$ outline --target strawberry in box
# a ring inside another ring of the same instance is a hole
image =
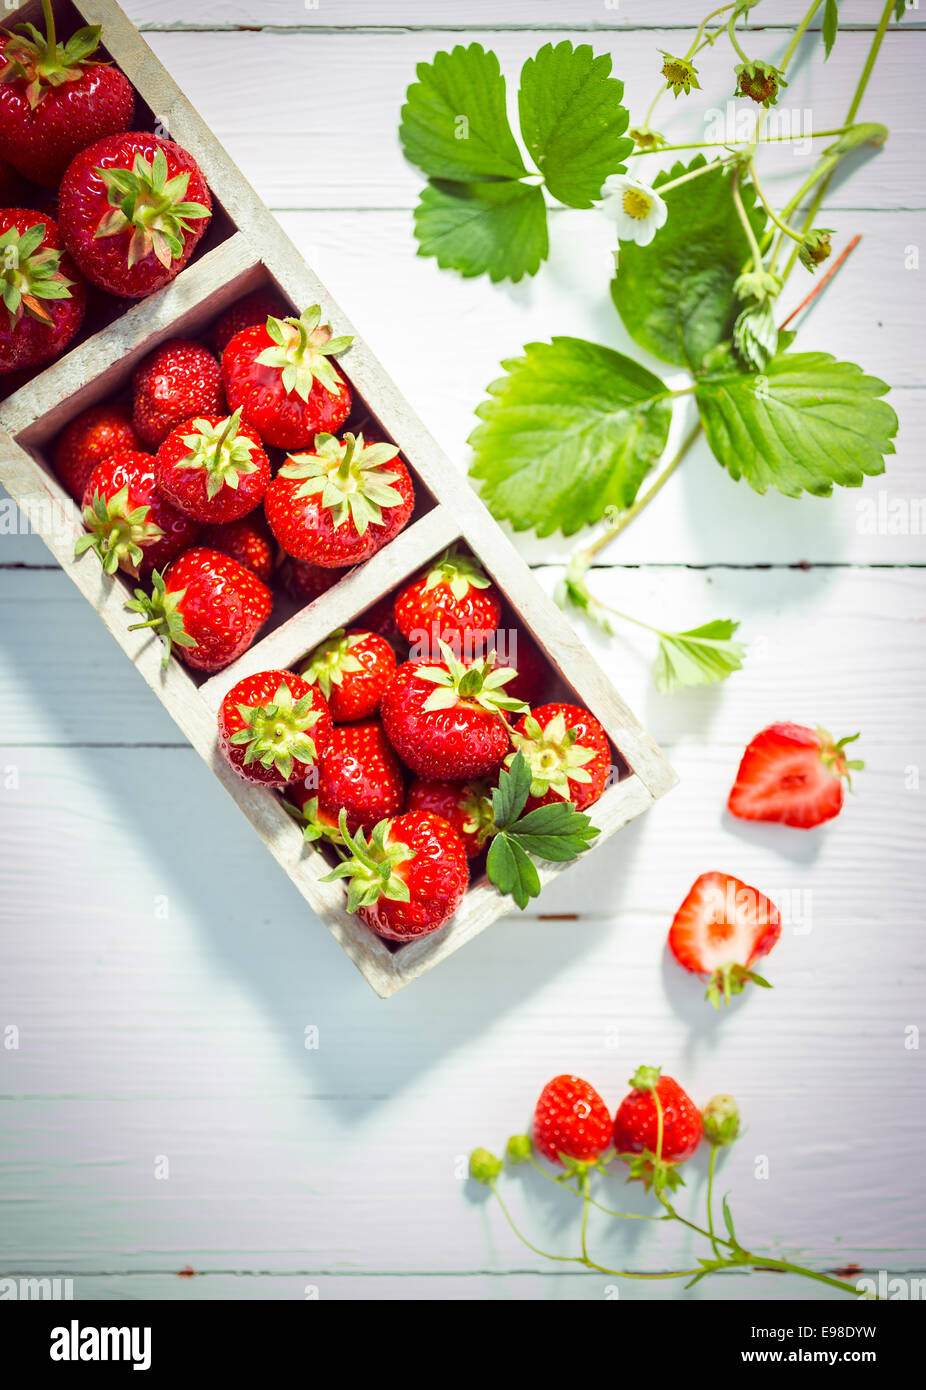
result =
[[[0,313],[0,374],[38,366],[58,356],[74,338],[83,320],[86,296],[85,285],[71,258],[64,250],[56,223],[48,216],[27,208],[0,208],[0,294],[4,303]]]

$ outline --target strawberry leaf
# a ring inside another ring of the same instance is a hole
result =
[[[497,518],[509,521],[516,531],[533,528],[543,537],[559,529],[567,536],[600,519],[609,507],[629,508],[641,484],[665,448],[671,417],[670,394],[662,381],[640,365],[612,349],[572,337],[558,337],[550,343],[528,343],[522,357],[502,362],[507,374],[489,385],[489,398],[476,409],[482,422],[469,436],[475,455],[470,474],[482,483],[482,497]]]
[[[661,693],[668,693],[684,687],[716,683],[725,679],[733,672],[741,668],[746,649],[742,644],[731,640],[740,625],[732,620],[717,620],[693,629],[678,633],[660,633],[659,649],[653,670],[654,684]]]
[[[507,833],[518,842],[523,849],[539,858],[556,862],[567,862],[577,857],[600,832],[583,813],[577,812],[572,802],[561,801],[536,808],[510,825]]]
[[[430,178],[466,182],[490,179],[518,179],[527,172],[507,118],[506,87],[496,54],[477,43],[437,53],[432,62],[417,65],[417,81],[408,88],[399,134],[405,156]]]
[[[859,487],[865,478],[884,472],[884,455],[895,452],[892,440],[898,426],[894,409],[879,399],[889,388],[881,379],[865,375],[857,365],[837,360],[825,352],[776,355],[763,374],[742,373],[731,365],[698,381],[695,394],[711,451],[734,479],[744,478],[759,494],[771,487],[793,498],[805,491],[817,496],[829,496],[834,484]]]
[[[441,268],[456,270],[466,277],[487,274],[494,283],[505,278],[517,282],[526,274],[533,276],[548,253],[546,210],[541,188],[510,180],[466,183],[434,182],[423,190],[415,214],[415,234],[419,244],[418,255],[435,257]]]
[[[504,894],[510,894],[522,912],[531,898],[539,895],[541,887],[538,871],[527,853],[516,840],[509,836],[504,830],[493,838],[487,858],[487,877]]]
[[[595,56],[588,43],[575,48],[568,40],[555,45],[547,44],[522,68],[519,100],[521,134],[551,194],[566,205],[587,209],[600,197],[602,182],[610,174],[626,171],[625,160],[634,143],[624,135],[630,119],[623,103],[623,83],[609,76],[612,67],[610,55]]]
[[[531,779],[530,767],[522,752],[518,752],[512,760],[510,767],[502,769],[497,786],[492,790],[493,819],[496,827],[500,830],[507,828],[520,816],[530,791]]]
[[[839,20],[837,0],[827,0],[824,12],[822,29],[825,52],[825,60],[829,57],[837,37]]]

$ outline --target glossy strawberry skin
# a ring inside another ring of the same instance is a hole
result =
[[[342,723],[368,718],[377,712],[384,691],[396,669],[395,655],[387,642],[377,634],[349,628],[345,634],[346,639],[352,639],[348,651],[349,657],[360,664],[361,670],[342,670],[340,683],[332,682],[327,697],[335,722]]]
[[[303,480],[288,478],[279,473],[271,480],[265,499],[265,511],[270,527],[283,550],[298,559],[326,568],[344,568],[363,562],[395,537],[408,521],[414,506],[414,494],[412,482],[404,462],[398,456],[388,464],[388,471],[396,476],[391,486],[402,495],[402,504],[382,508],[383,523],[371,522],[361,537],[351,516],[339,526],[335,526],[331,511],[321,504],[321,493],[298,496]]]
[[[462,899],[468,883],[467,858],[460,838],[445,820],[425,813],[409,812],[396,817],[390,824],[389,841],[403,843],[415,851],[415,857],[400,864],[395,871],[408,886],[410,901],[406,902],[380,897],[374,905],[360,908],[358,914],[371,930],[388,939],[404,942],[414,940],[436,931],[450,919]]]
[[[66,427],[57,440],[53,460],[55,474],[75,501],[82,501],[90,475],[95,467],[113,454],[128,451],[141,451],[141,443],[132,425],[130,408],[123,404],[105,404],[92,407],[75,417]]]
[[[297,675],[289,671],[272,670],[245,677],[228,691],[221,704],[218,718],[219,746],[228,763],[242,779],[261,786],[276,787],[303,782],[314,774],[316,765],[293,760],[291,778],[284,778],[275,767],[265,767],[259,762],[245,763],[246,748],[232,742],[233,736],[247,726],[239,707],[253,707],[270,705],[282,684],[286,684],[295,702],[311,695],[311,708],[319,717],[308,732],[320,758],[332,735],[332,723],[326,702],[320,691],[310,686]]]
[[[83,277],[69,254],[64,251],[59,264],[60,272],[71,282],[69,298],[42,301],[42,306],[51,319],[51,324],[41,323],[23,310],[12,324],[8,310],[0,302],[0,374],[36,367],[52,360],[61,354],[76,335],[83,320],[86,302],[86,287]],[[39,223],[45,224],[45,232],[39,249],[63,250],[63,243],[58,225],[49,215],[29,209],[8,207],[0,209],[0,234],[14,226],[22,233]]]
[[[310,603],[333,586],[342,576],[343,572],[326,568],[295,559],[280,548],[276,561],[280,580],[287,593],[293,598],[305,604]]]
[[[577,811],[582,811],[599,799],[606,787],[612,764],[611,747],[602,725],[590,712],[579,706],[557,702],[536,707],[531,713],[543,729],[558,715],[563,714],[567,728],[576,731],[575,745],[595,751],[594,758],[586,764],[584,770],[591,774],[590,782],[569,780],[570,798]],[[555,789],[551,788],[540,797],[529,796],[525,808],[525,813],[539,806],[553,804],[564,799]],[[524,734],[528,716],[524,714],[515,726],[516,732]]]
[[[254,446],[249,459],[257,466],[252,473],[240,473],[237,489],[224,484],[211,499],[207,490],[207,472],[205,468],[176,468],[177,464],[187,457],[190,451],[185,439],[199,433],[194,419],[189,419],[171,432],[160,446],[156,458],[156,474],[159,491],[179,510],[200,522],[219,525],[241,519],[260,505],[270,479],[270,464],[256,431],[242,422],[238,426],[236,435],[250,439]],[[214,416],[198,416],[212,426],[219,426],[224,417]]]
[[[431,643],[430,655],[439,659],[439,640],[461,643],[461,656],[479,656],[483,654],[481,643],[476,650],[480,634],[495,633],[501,616],[501,596],[494,586],[482,589],[470,585],[464,598],[456,598],[448,582],[441,582],[428,589],[426,573],[402,589],[395,601],[395,619],[397,627],[407,641],[414,643],[426,640]]]
[[[487,819],[489,812],[489,790],[486,784],[479,783],[430,780],[418,778],[409,785],[406,808],[410,811],[424,811],[447,820],[460,836],[468,859],[478,858],[488,842],[488,824],[480,821],[469,812],[470,803],[479,807]]]
[[[311,446],[317,433],[335,433],[347,419],[351,405],[351,390],[342,377],[339,381],[337,393],[330,393],[317,379],[313,383],[306,400],[283,387],[281,369],[257,363],[256,359],[264,351],[274,347],[274,341],[264,325],[256,325],[236,334],[227,345],[222,356],[222,369],[226,392],[231,410],[241,407],[243,418],[255,427],[266,443],[287,450],[305,449]]]
[[[144,559],[138,573],[144,575],[155,569],[161,569],[193,543],[198,530],[197,523],[177,510],[157,491],[153,457],[140,451],[123,451],[110,456],[95,467],[89,477],[82,501],[83,508],[91,506],[96,493],[109,500],[127,486],[127,505],[131,509],[147,506],[148,512],[145,521],[159,526],[164,534],[160,538],[142,543]]]
[[[214,350],[220,358],[233,337],[248,328],[265,324],[267,317],[285,317],[291,311],[280,293],[270,289],[261,289],[244,296],[231,305],[218,319],[212,331],[211,339]]]
[[[533,1124],[533,1137],[536,1148],[552,1163],[562,1164],[561,1154],[580,1162],[593,1162],[610,1147],[612,1128],[611,1116],[602,1098],[588,1082],[574,1075],[563,1074],[554,1078],[543,1088],[535,1109]]]
[[[274,546],[261,512],[253,512],[239,520],[219,525],[206,526],[200,531],[199,541],[201,545],[221,552],[232,557],[258,577],[264,585],[269,585],[273,577],[274,561]]]
[[[215,417],[224,411],[224,397],[219,363],[208,350],[192,340],[170,339],[144,359],[133,375],[133,422],[136,432],[146,445],[157,448],[177,426],[197,416]]]
[[[820,731],[788,722],[781,722],[769,726],[756,735],[744,752],[728,802],[729,811],[738,818],[784,824],[801,829],[811,829],[837,816],[844,805],[843,778],[839,771],[827,768],[822,761],[825,743]]]
[[[182,234],[183,248],[181,256],[172,260],[169,269],[160,263],[152,249],[130,266],[128,261],[131,227],[111,235],[96,237],[96,229],[111,210],[105,184],[96,169],[131,169],[137,152],[150,163],[160,149],[166,158],[169,179],[188,172],[189,178],[185,200],[211,208],[212,202],[208,186],[193,156],[173,142],[146,132],[129,132],[104,137],[76,155],[68,167],[59,189],[59,219],[64,242],[87,278],[102,289],[119,297],[141,298],[163,288],[184,268],[209,224],[208,216],[191,221],[191,231]]]
[[[220,670],[238,658],[251,644],[270,615],[272,604],[271,591],[250,571],[226,554],[202,547],[186,550],[170,567],[164,578],[169,593],[186,592],[178,604],[187,633],[195,639],[195,647],[175,647],[175,654],[188,666],[210,672]]]
[[[321,819],[331,818],[336,822],[342,808],[346,813],[348,830],[354,834],[359,828],[369,833],[380,820],[398,815],[402,811],[405,798],[405,786],[402,765],[385,736],[378,721],[371,720],[334,728],[320,761],[316,791],[307,790],[306,795],[317,795]]]
[[[399,666],[384,693],[381,704],[381,715],[386,734],[404,762],[421,777],[443,780],[464,780],[489,776],[499,768],[510,747],[507,726],[499,714],[486,710],[471,702],[461,701],[449,709],[425,710],[424,706],[436,686],[418,676],[419,661],[409,661]],[[446,669],[442,663],[430,663],[433,667]]]
[[[702,1118],[697,1106],[673,1078],[665,1076],[659,1078],[656,1088],[663,1114],[662,1160],[668,1163],[678,1163],[688,1158],[696,1151],[702,1136]],[[624,1099],[616,1112],[613,1131],[613,1145],[618,1153],[640,1154],[645,1149],[656,1154],[658,1138],[658,1119],[656,1103],[650,1091],[632,1089]]]
[[[778,909],[766,896],[732,875],[710,872],[699,876],[676,913],[668,936],[668,945],[677,962],[690,972],[709,975],[723,965],[731,962],[748,969],[759,959],[768,954],[780,938],[781,921]]]
[[[127,78],[115,67],[103,63],[89,65],[77,79],[56,86],[48,85],[34,110],[29,104],[26,80],[20,79],[0,84],[0,146],[4,158],[28,178],[49,188],[57,186],[70,162],[79,151],[102,138],[126,130],[131,122],[134,105],[133,89]],[[5,51],[9,39],[0,38],[0,55]]]

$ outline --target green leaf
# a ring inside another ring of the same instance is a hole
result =
[[[894,17],[897,22],[901,20],[906,12],[908,0],[895,0]]]
[[[465,48],[459,45],[450,52],[438,52],[431,63],[420,63],[417,68],[418,82],[408,87],[399,133],[405,156],[430,178],[467,182],[494,179],[517,179],[527,172],[507,118],[505,81],[495,54],[476,43]]]
[[[549,805],[538,807],[516,821],[509,827],[508,834],[528,853],[549,861],[567,862],[577,857],[600,832],[585,814],[577,812],[572,802],[560,801]]]
[[[526,345],[523,357],[502,362],[507,374],[488,386],[489,398],[476,409],[482,422],[469,436],[475,455],[470,472],[482,485],[482,497],[496,517],[510,521],[515,530],[534,528],[541,537],[560,529],[566,536],[600,519],[610,505],[623,509],[632,504],[640,485],[665,448],[671,417],[669,394],[663,382],[640,365],[612,349],[568,336]]]
[[[504,829],[517,819],[525,804],[530,791],[531,779],[530,767],[523,753],[518,751],[512,761],[510,767],[501,771],[497,787],[492,790],[493,820],[498,830]]]
[[[825,52],[825,59],[829,58],[837,36],[839,20],[837,0],[826,0],[822,29]]]
[[[776,355],[763,374],[745,374],[731,367],[697,382],[696,397],[707,438],[714,455],[736,480],[743,478],[760,494],[771,486],[793,498],[804,492],[828,497],[834,484],[859,487],[865,477],[884,472],[883,455],[895,452],[892,439],[898,427],[894,409],[878,399],[890,388],[881,380],[865,375],[857,365],[837,360],[825,352]]]
[[[749,256],[749,246],[732,201],[730,174],[719,169],[672,190],[666,196],[668,218],[647,248],[622,242],[611,296],[626,328],[636,342],[662,359],[700,371],[706,355],[720,343],[729,339],[740,307],[732,287]],[[761,235],[765,219],[749,183],[742,188],[743,203],[757,236]],[[701,154],[690,165],[678,164],[656,177],[654,187],[707,163]]]
[[[541,886],[538,871],[528,855],[520,845],[503,831],[495,835],[491,842],[486,865],[487,877],[502,893],[511,895],[519,909],[524,910],[530,898],[538,896]]]
[[[630,119],[623,103],[623,83],[609,76],[612,64],[610,55],[595,56],[590,45],[584,44],[576,48],[567,40],[556,45],[546,44],[522,69],[519,99],[521,134],[552,196],[574,208],[589,208],[600,197],[602,184],[607,175],[626,171],[625,160],[634,143],[624,135]]]
[[[526,274],[534,275],[548,253],[547,217],[542,190],[537,186],[508,181],[473,183],[435,183],[423,189],[415,215],[415,234],[419,244],[418,255],[435,257],[442,268],[457,270],[467,277],[487,273],[492,281],[507,279],[518,281]]]
[[[741,668],[746,647],[732,639],[739,626],[737,622],[730,620],[716,620],[694,629],[679,633],[660,633],[659,651],[653,668],[654,684],[661,693],[669,693],[685,687],[716,683],[725,679],[733,672]]]

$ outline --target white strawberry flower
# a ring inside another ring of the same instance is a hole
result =
[[[618,239],[622,241],[631,241],[641,246],[646,246],[652,241],[657,230],[663,226],[667,217],[667,207],[665,201],[650,187],[625,175],[611,175],[606,180],[603,187],[602,211],[616,222]]]

